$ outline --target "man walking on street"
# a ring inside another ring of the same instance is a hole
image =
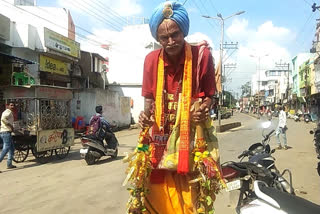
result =
[[[2,151],[0,155],[0,161],[1,163],[5,156],[8,152],[7,167],[9,169],[16,168],[16,166],[12,165],[12,161],[14,153],[14,147],[11,134],[14,130],[13,125],[14,119],[13,115],[13,111],[15,104],[12,102],[10,102],[6,110],[2,113],[1,120],[0,135],[2,139],[3,143],[3,147]]]
[[[286,120],[286,114],[283,110],[283,108],[281,105],[279,108],[279,121],[278,126],[276,132],[278,147],[276,148],[281,149],[282,149],[281,143],[280,140],[280,135],[281,135],[283,139],[283,143],[284,147],[282,147],[286,150],[288,149],[287,142],[286,133],[287,129]]]

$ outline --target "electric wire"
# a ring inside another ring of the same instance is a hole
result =
[[[191,1],[196,8],[201,12],[199,13],[203,13],[202,10],[201,8],[200,10],[200,8],[196,2],[197,1]],[[218,30],[214,27],[212,23],[207,19],[206,18],[207,23],[219,34]],[[192,6],[190,2],[189,0],[188,3],[192,8]]]
[[[1,1],[6,3],[11,6],[15,6],[14,7],[32,15],[38,18],[48,22],[60,28],[69,31],[67,32],[75,33],[76,36],[83,41],[85,40],[90,43],[97,46],[101,47],[101,45],[105,45],[105,43],[101,43],[101,42],[83,35],[79,33],[73,31],[54,22],[40,16],[22,8],[15,5],[13,5],[9,2],[5,0],[0,0]],[[123,53],[127,53],[127,51],[125,50],[123,50],[112,47],[113,50],[116,50]],[[83,28],[80,29],[84,30],[86,32],[90,33],[90,35],[97,36],[91,32],[86,30]],[[136,55],[131,55],[136,58],[142,59],[143,58]],[[80,28],[81,27],[76,25],[74,25],[78,28]],[[111,45],[112,42],[109,41]],[[9,6],[6,7],[10,8]],[[108,41],[107,39],[106,41]]]
[[[305,31],[306,27],[310,22],[311,24],[310,20],[312,20],[314,18],[315,14],[316,13],[311,13],[309,17],[308,17],[306,21],[302,26],[298,32],[296,36],[297,39],[294,40],[296,44],[297,44],[301,47],[304,48],[303,45],[306,41],[304,38],[303,36],[302,39],[302,40],[299,44],[298,40],[300,39],[298,39]]]
[[[120,25],[122,27],[123,25],[127,25],[126,24],[125,20],[124,22],[120,16],[113,13],[113,10],[105,5],[103,5],[100,1],[96,0],[95,0],[96,4],[91,3],[91,4],[84,0],[79,0],[81,1],[96,11],[98,13],[94,13],[98,16],[104,17],[105,16],[101,16],[104,15],[108,18],[111,19],[110,22],[113,21],[115,25]],[[105,12],[102,8],[107,8],[109,13],[111,14]],[[122,23],[119,21],[122,20],[122,21]],[[102,15],[98,15],[101,14],[103,14]],[[117,19],[118,18],[120,19]]]
[[[83,1],[78,1],[77,4],[75,2],[71,1],[68,2],[73,5],[75,7],[83,10],[90,15],[96,18],[96,20],[97,20],[104,24],[104,25],[108,26],[117,31],[121,31],[121,27],[120,29],[119,26],[116,26],[108,20],[104,18],[99,15],[98,15],[93,11],[91,9],[90,4],[87,4],[85,5],[81,3],[79,2],[85,2]],[[89,5],[89,8],[86,6],[87,5]],[[106,24],[106,23],[110,23],[107,25]],[[79,7],[80,5],[81,7],[81,8]]]
[[[100,1],[101,0],[96,0],[103,9],[104,7],[108,9],[108,13],[110,11],[115,17],[119,18],[119,21],[121,21],[125,24],[127,24],[127,20],[122,16],[114,10],[105,4]]]

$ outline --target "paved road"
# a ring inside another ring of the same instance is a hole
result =
[[[125,214],[125,205],[128,195],[125,187],[120,186],[125,177],[124,173],[126,166],[121,160],[121,156],[116,160],[105,158],[96,165],[92,166],[87,166],[84,160],[80,159],[79,150],[82,145],[76,144],[67,158],[63,160],[52,159],[50,163],[42,165],[37,164],[31,154],[25,163],[18,164],[18,169],[12,170],[5,170],[5,160],[0,165],[1,174],[0,191],[0,213],[45,213],[49,214],[60,213],[102,213]],[[288,142],[293,148],[286,151],[278,151],[274,154],[277,159],[276,163],[279,169],[288,168],[292,170],[294,179],[294,186],[297,190],[297,194],[320,205],[320,189],[319,178],[316,173],[315,167],[317,163],[312,141],[312,136],[307,133],[313,126],[312,124],[298,123],[288,120]],[[244,114],[236,114],[232,119],[222,120],[222,124],[234,121],[241,121],[243,126],[228,132],[218,135],[220,143],[221,158],[222,162],[229,160],[235,160],[238,155],[251,144],[260,140],[262,131],[259,125],[261,121]],[[139,130],[127,130],[116,133],[121,145],[120,150],[121,155],[134,149]],[[231,206],[228,193],[221,193],[216,202],[217,213],[235,213]],[[275,147],[275,139],[273,138],[270,143]],[[277,121],[272,121],[274,127]]]

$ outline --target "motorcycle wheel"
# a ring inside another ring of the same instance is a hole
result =
[[[112,160],[113,159],[116,159],[118,155],[118,147],[113,155],[111,155]]]
[[[95,164],[96,160],[95,156],[93,155],[91,151],[87,151],[89,152],[85,155],[85,160],[87,164],[87,165],[91,165]]]

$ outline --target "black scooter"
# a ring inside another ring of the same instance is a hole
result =
[[[118,155],[118,148],[119,144],[117,139],[112,131],[103,126],[97,131],[98,132],[94,135],[90,135],[86,134],[81,137],[81,139],[83,147],[80,151],[81,157],[85,159],[85,160],[88,165],[92,165],[96,163],[102,156],[111,156],[111,158],[116,159]],[[113,145],[113,149],[109,147],[108,145]],[[105,140],[109,142],[108,143],[104,143]]]

